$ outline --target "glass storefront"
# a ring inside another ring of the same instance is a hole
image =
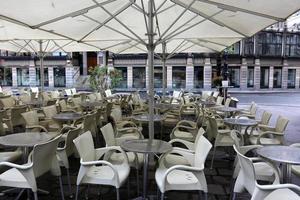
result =
[[[260,82],[260,88],[269,88],[269,67],[261,67]]]
[[[281,88],[282,84],[282,68],[280,67],[274,67],[273,78],[273,88]]]
[[[119,71],[121,75],[121,79],[117,85],[116,87],[119,88],[127,88],[127,67],[115,67],[115,69]]]
[[[240,86],[240,68],[238,67],[228,67],[228,75],[229,85],[234,87],[235,88],[239,88]]]
[[[1,66],[0,71],[0,86],[12,86],[12,69],[10,68],[2,68]]]
[[[173,67],[172,72],[172,87],[178,89],[187,87],[186,86],[186,67]]]
[[[17,68],[17,85],[20,86],[29,86],[30,84],[29,73],[29,69],[27,68]]]
[[[282,52],[282,33],[274,32],[261,32],[257,34],[257,51],[258,55],[269,56],[281,56]]]
[[[133,88],[145,88],[146,86],[146,74],[145,67],[133,67]]]
[[[162,82],[163,80],[163,72],[162,67],[154,67],[154,88],[162,88],[163,86]]]
[[[48,87],[49,85],[48,69],[49,68],[44,68],[44,86]],[[36,68],[36,84],[34,85],[39,86],[41,85],[40,76],[40,68]]]
[[[194,69],[194,88],[203,88],[204,74],[204,68],[201,66],[195,66]]]
[[[287,87],[290,88],[295,88],[296,84],[295,85],[296,81],[296,69],[288,69],[288,82]]]
[[[65,87],[66,85],[65,69],[66,68],[59,67],[55,67],[54,70],[54,87]]]
[[[286,53],[285,51],[286,56],[291,57],[300,57],[300,37],[299,33],[287,33],[286,40]]]
[[[247,70],[247,87],[249,88],[253,88],[254,86],[254,67],[249,66]]]

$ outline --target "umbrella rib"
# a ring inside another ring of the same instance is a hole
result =
[[[146,45],[146,44],[143,39],[139,37],[136,33],[127,26],[120,20],[117,17],[117,15],[113,14],[107,10],[107,9],[100,5],[101,8],[109,15],[114,19],[120,24],[127,30],[132,34],[139,40]],[[128,7],[132,5],[133,3],[134,2],[130,2]],[[120,13],[124,11],[125,9],[120,12]],[[96,2],[95,0],[92,1]]]
[[[193,41],[189,40],[188,41],[196,45],[204,47],[209,49],[215,52],[216,52],[216,50],[208,46],[203,44],[199,44]],[[227,47],[225,46],[223,49],[224,49]]]
[[[45,53],[49,45],[50,41],[51,40],[47,40],[47,43],[44,49],[44,51]]]
[[[194,3],[196,0],[193,0],[189,5],[184,7],[184,9],[171,24],[158,39],[158,41],[162,39],[162,37],[164,37],[167,33],[176,23],[189,9]]]
[[[176,6],[176,4],[174,4],[170,6],[154,14],[160,14]]]
[[[177,49],[181,48],[182,45],[186,42],[184,38],[175,48],[176,49],[172,49],[174,50],[169,54],[173,54],[176,50],[177,52]]]
[[[154,3],[153,6],[154,10],[155,22],[156,20],[156,25],[158,32],[159,37],[161,37],[161,35],[159,23],[158,18],[156,13],[157,13],[156,7]]]
[[[190,11],[210,21],[222,27],[225,27],[245,37],[249,37],[249,36],[230,26],[218,20],[213,18],[214,17],[209,16],[198,10],[191,7],[192,8],[189,8]],[[180,6],[185,7],[187,6],[183,3],[177,0],[170,0]],[[218,12],[217,13],[219,14],[225,10],[222,10],[222,9]],[[215,14],[214,16],[216,16]]]
[[[28,46],[36,53],[38,53],[38,52],[34,47],[34,45],[32,45],[32,40],[29,40]]]
[[[110,15],[111,16],[104,21],[105,22],[97,22],[100,24],[94,28],[81,38],[79,41],[82,41],[91,34],[100,28],[104,26],[113,19],[114,19],[114,17],[118,15],[124,11],[125,10],[132,5],[132,2],[128,3],[120,9],[113,15],[110,13],[106,13]],[[82,15],[91,20],[98,21],[86,15]],[[98,4],[100,8],[102,8],[105,12],[104,8],[105,9],[104,7]],[[97,4],[99,2],[93,1]]]
[[[31,27],[35,29],[40,27],[43,26],[62,20],[69,17],[74,17],[82,15],[88,12],[89,10],[94,9],[99,7],[100,6],[96,4],[76,11],[74,12],[69,13],[59,17],[43,22],[33,26]],[[110,0],[106,1],[98,4],[104,5],[115,1],[117,0]]]
[[[154,14],[158,14],[158,12],[167,1],[168,0],[164,0],[158,7],[156,11],[157,13],[154,12]],[[173,5],[172,4],[172,6],[173,6]]]
[[[142,7],[144,12],[143,13],[144,20],[147,32],[149,32],[149,29],[147,19],[146,13],[144,5],[143,0],[141,0]]]
[[[23,41],[27,44],[23,45],[22,45],[18,43],[14,40],[10,40],[9,43],[17,47],[17,48],[21,48],[19,50],[20,53],[22,50],[22,49],[26,49],[24,50],[28,51],[30,50],[26,48],[26,47],[28,43],[27,41]]]
[[[217,2],[215,2],[207,0],[198,0],[198,1],[209,4],[214,5],[215,5],[219,8],[225,10],[231,11],[233,12],[237,12],[237,11],[253,15],[259,16],[265,18],[271,19],[277,21],[283,21],[286,19],[278,17],[254,11],[249,10],[247,9],[241,8],[234,6],[229,5]]]
[[[119,34],[124,36],[132,40],[139,42],[139,40],[130,36],[126,34],[121,32],[122,31],[118,31],[118,30],[113,28],[94,19],[89,17],[90,16],[82,15],[85,17],[101,25],[102,25],[107,28],[115,32],[119,33]]]
[[[210,43],[221,46],[227,47],[228,46],[221,43],[216,42],[205,39],[199,38],[197,38],[197,40],[205,42]]]

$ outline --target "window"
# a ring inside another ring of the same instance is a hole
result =
[[[204,68],[201,66],[195,66],[194,69],[194,88],[203,88],[204,72]]]
[[[163,80],[163,72],[162,67],[154,67],[154,88],[162,88],[163,86],[162,82]]]
[[[282,68],[280,67],[274,67],[273,78],[273,88],[281,88],[282,80]]]
[[[300,35],[298,34],[292,33],[288,33],[286,37],[286,48],[285,46],[286,51],[285,52],[286,56],[293,57],[300,57]]]
[[[260,88],[269,88],[269,67],[261,67],[260,82]]]
[[[121,75],[121,79],[117,85],[116,87],[119,88],[127,88],[127,67],[115,67],[115,69],[119,71]]]
[[[133,67],[133,88],[145,88],[146,86],[146,76],[145,67]]]
[[[66,83],[65,72],[65,68],[59,67],[55,67],[54,70],[54,87],[65,87]]]
[[[48,87],[49,85],[48,68],[44,68],[44,86]],[[40,68],[36,68],[36,86],[40,86],[41,85],[40,78]]]
[[[257,51],[258,55],[269,56],[281,56],[282,52],[282,33],[274,32],[261,32],[257,34]]]
[[[247,72],[247,87],[250,88],[254,87],[254,67],[249,66]]]
[[[29,69],[27,68],[17,68],[17,85],[20,86],[29,86]]]
[[[251,38],[246,38],[244,41],[244,54],[247,55],[253,55],[254,53],[254,37],[249,37]]]
[[[0,68],[0,86],[12,86],[12,72],[11,68]]]
[[[238,67],[228,67],[228,75],[229,85],[234,87],[236,88],[240,87],[240,68]]]
[[[288,82],[287,87],[290,88],[295,88],[296,76],[296,69],[288,69]]]
[[[172,87],[175,88],[185,88],[186,82],[186,68],[184,67],[173,67],[172,72]]]

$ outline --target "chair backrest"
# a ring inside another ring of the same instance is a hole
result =
[[[266,125],[268,125],[272,115],[272,113],[265,111],[264,111],[262,115],[261,122],[261,124]]]
[[[174,89],[173,93],[173,97],[176,98],[180,98],[181,96],[181,91],[175,91]]]
[[[105,93],[106,97],[112,96],[112,93],[110,89],[106,89],[108,90],[105,90]]]
[[[67,110],[67,105],[65,100],[60,100],[59,102],[60,110]]]
[[[102,99],[102,94],[100,92],[96,92],[98,93],[95,93],[95,95],[98,101],[102,100],[103,98]]]
[[[236,130],[232,130],[230,134],[231,138],[232,138],[235,145],[238,150],[240,150],[240,146],[243,146],[244,144],[244,140],[243,136],[240,132]]]
[[[65,89],[65,94],[68,96],[72,96],[72,92],[71,89]]]
[[[52,98],[56,99],[60,97],[60,95],[59,91],[55,90],[56,91],[51,91],[50,93]]]
[[[0,136],[1,136],[5,135],[5,131],[3,123],[3,118],[5,117],[6,113],[6,111],[4,110],[0,110]]]
[[[31,87],[30,89],[32,93],[38,93],[39,92],[39,88],[37,87]]]
[[[27,126],[31,126],[40,124],[39,123],[39,119],[38,118],[37,111],[35,110],[31,110],[33,111],[24,112],[26,113],[21,113],[21,114],[24,119]]]
[[[87,95],[87,99],[88,98],[90,102],[94,102],[97,101],[97,97],[95,93]]]
[[[219,96],[219,91],[214,91],[213,93],[213,97],[216,98]]]
[[[116,144],[114,131],[113,127],[111,123],[109,123],[107,124],[101,128],[100,129],[104,138],[106,145],[107,146],[115,146]]]
[[[57,109],[56,105],[52,105],[50,106],[42,107],[43,113],[45,114],[46,118],[48,118],[52,119],[52,117],[58,113],[57,110]]]
[[[198,141],[201,136],[205,134],[205,130],[201,127],[198,129],[197,135],[195,139],[195,143]]]
[[[117,122],[118,122],[122,120],[122,112],[120,108],[118,107],[114,108],[111,110],[111,111],[110,115],[116,123]]]
[[[21,114],[26,112],[27,110],[27,106],[16,106],[18,107],[13,107],[11,110],[11,121],[13,125],[13,126],[24,125],[25,125],[26,122],[25,121]]]
[[[76,88],[72,88],[70,89],[73,95],[77,93]]]
[[[74,153],[75,148],[74,148],[75,146],[73,142],[74,139],[82,132],[82,128],[81,127],[77,127],[77,128],[69,130],[66,134],[65,145],[65,150],[68,157]]]
[[[193,103],[187,103],[189,104],[185,104],[181,105],[180,109],[180,113],[181,115],[184,114],[185,111],[189,111],[189,113],[194,115],[195,117],[196,118],[199,114],[199,108],[197,104]],[[192,112],[194,113],[191,113]]]
[[[96,114],[98,113],[94,112],[92,113],[86,114],[83,122],[84,131],[87,132],[85,131],[90,131],[95,138],[96,135],[96,128],[97,130],[96,125],[97,127],[96,120]]]
[[[44,102],[50,101],[51,99],[51,98],[48,92],[42,92],[42,97]]]
[[[223,103],[224,97],[220,96],[218,96],[216,101],[216,105],[222,105]]]
[[[91,132],[88,131],[80,135],[75,139],[73,141],[77,150],[79,154],[81,159],[84,161],[91,161],[95,160],[95,153],[94,144]]]
[[[19,99],[22,103],[26,103],[24,104],[31,102],[31,96],[27,94],[23,94],[19,96]]]
[[[234,144],[233,147],[238,157],[238,160],[241,168],[240,172],[243,177],[241,180],[244,182],[242,183],[246,190],[252,195],[256,186],[256,177],[252,161],[247,157],[241,154],[238,149]]]
[[[1,104],[0,107],[5,108],[9,108],[15,106],[15,101],[13,97],[8,97],[4,98],[1,98],[0,101]]]
[[[33,169],[35,177],[38,177],[53,169],[54,164],[56,161],[56,167],[57,165],[56,151],[61,135],[60,135],[47,142],[42,144],[38,144],[34,146],[32,155]],[[57,173],[61,173],[59,168],[55,169],[60,171]]]
[[[231,98],[227,98],[224,105],[225,107],[229,107],[230,106]]]
[[[82,98],[80,97],[75,97],[77,98],[72,98],[71,100],[74,105],[76,106],[80,106],[80,105],[82,102]]]
[[[199,138],[195,143],[195,149],[194,166],[197,167],[204,167],[204,164],[207,156],[212,146],[212,145],[203,135],[199,137]]]
[[[206,100],[206,99],[212,95],[212,91],[202,91],[202,99]]]
[[[250,114],[255,115],[257,110],[257,104],[254,103],[251,108],[250,110]]]
[[[288,119],[281,116],[279,116],[276,123],[275,127],[275,131],[278,132],[283,133],[285,130],[289,122],[289,121]]]
[[[214,117],[208,117],[208,123],[206,132],[207,134],[208,139],[211,141],[215,138],[216,138],[216,136],[218,132],[218,128],[216,120]]]

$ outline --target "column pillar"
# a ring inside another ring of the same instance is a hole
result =
[[[273,87],[274,72],[274,67],[272,66],[270,66],[269,71],[269,89],[273,89],[274,85]]]
[[[260,59],[255,59],[254,74],[254,89],[260,89]]]
[[[149,79],[148,81],[149,77],[148,66],[148,62],[147,60],[147,64],[145,68],[145,73],[146,79],[145,77],[146,81],[146,90],[149,90]]]
[[[17,79],[17,68],[16,67],[12,67],[12,85],[13,87],[17,87],[18,86]]]
[[[206,90],[210,90],[212,85],[212,67],[210,58],[205,58],[204,69],[204,84],[203,89]]]
[[[66,82],[66,86],[67,88],[72,87],[74,87],[73,76],[73,72],[72,67],[68,66],[66,66],[65,69]]]
[[[242,90],[246,90],[247,88],[247,70],[248,72],[247,60],[246,58],[242,58],[242,61],[240,71],[240,89]]]
[[[53,88],[54,86],[54,68],[52,67],[48,67],[48,74],[49,88]]]
[[[168,89],[172,89],[172,66],[166,66],[167,68],[167,87]]]
[[[133,86],[133,67],[132,66],[128,66],[127,69],[127,86],[128,88],[132,88]]]
[[[282,87],[283,89],[287,89],[288,81],[288,64],[287,60],[285,60],[283,61],[282,74]]]
[[[187,58],[186,74],[186,89],[193,89],[194,87],[194,71],[193,58]]]
[[[88,70],[87,67],[88,69],[87,62],[87,52],[83,52],[82,55],[83,55],[82,60],[83,58],[83,75],[85,75],[85,77],[88,73],[87,74]]]
[[[299,85],[300,79],[300,68],[296,68],[296,79],[295,88],[299,88],[300,84]]]

